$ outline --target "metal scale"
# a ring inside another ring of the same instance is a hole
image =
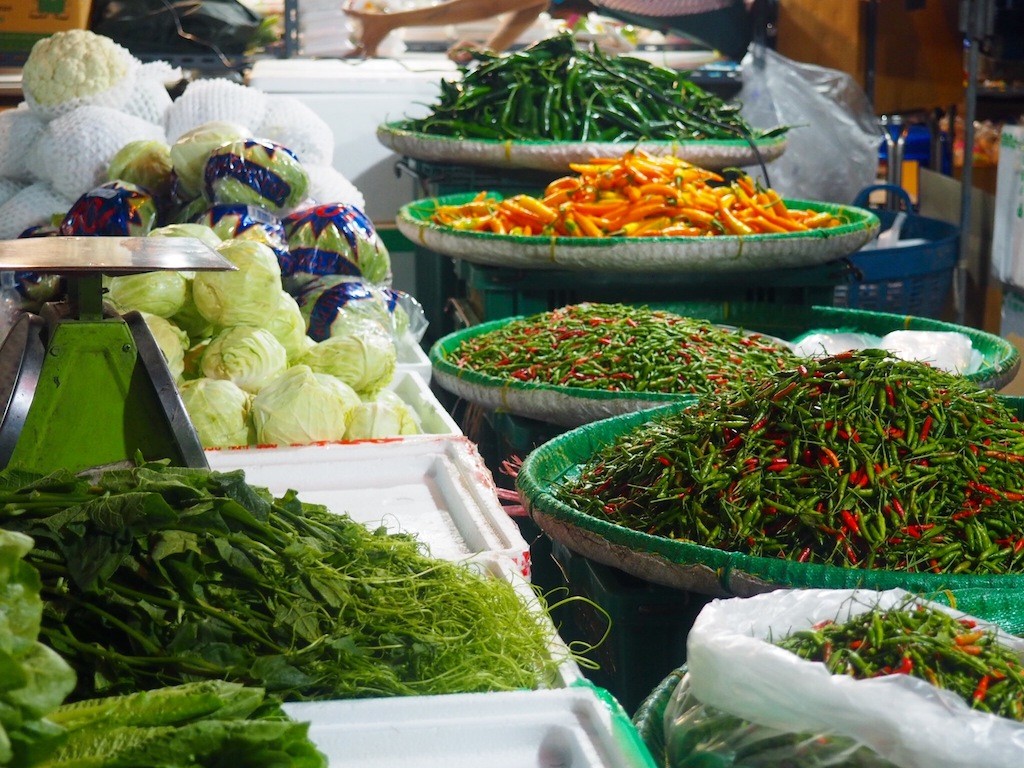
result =
[[[234,265],[195,238],[48,237],[0,241],[0,270],[64,275],[68,287],[65,300],[44,305],[39,314],[22,313],[0,347],[0,404],[4,408],[0,429],[0,467],[45,474],[60,469],[75,471],[133,461],[140,455],[146,460],[168,460],[176,466],[208,467],[205,455],[159,347],[138,311],[119,315],[103,303],[102,276],[128,275],[160,270],[201,271],[235,269]]]

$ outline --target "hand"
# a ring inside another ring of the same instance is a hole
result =
[[[486,50],[484,47],[472,41],[463,40],[454,44],[448,49],[447,56],[449,59],[459,64],[467,64],[475,58],[474,53]]]

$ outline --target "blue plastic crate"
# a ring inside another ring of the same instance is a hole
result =
[[[950,223],[908,212],[900,236],[901,240],[922,239],[928,242],[910,246],[857,252],[848,258],[852,268],[849,282],[836,286],[832,303],[836,307],[881,311],[939,319],[945,316],[955,268],[959,258],[959,227]],[[893,225],[897,211],[875,211],[881,221],[883,231]],[[870,188],[861,193],[855,204],[865,205]]]

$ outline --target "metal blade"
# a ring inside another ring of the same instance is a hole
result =
[[[0,270],[21,270],[42,273],[72,274],[77,273],[100,273],[114,275],[134,274],[162,270],[204,271],[237,269],[233,264],[201,241],[195,238],[161,237],[71,237],[60,236],[7,240],[0,240]]]

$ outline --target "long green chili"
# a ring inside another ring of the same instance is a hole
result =
[[[477,65],[462,68],[460,81],[442,80],[439,97],[427,117],[405,121],[407,129],[429,134],[463,138],[494,139],[496,128],[504,139],[562,141],[629,141],[648,140],[671,141],[766,138],[784,133],[784,128],[756,131],[741,117],[739,104],[728,103],[700,88],[679,72],[627,56],[604,56],[598,49],[582,46],[568,33],[550,37],[514,54],[477,53]]]

